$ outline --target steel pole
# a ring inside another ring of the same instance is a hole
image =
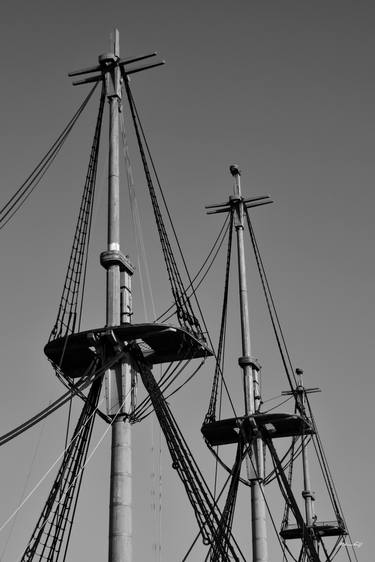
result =
[[[240,172],[237,166],[231,166],[230,170],[235,180],[234,195],[231,199],[235,210],[236,216],[235,226],[237,238],[238,262],[239,291],[242,345],[242,356],[238,360],[243,372],[243,380],[245,407],[246,415],[254,414],[258,397],[254,397],[254,382],[258,383],[258,375],[254,360],[251,355],[251,345],[247,287],[244,241],[244,204],[241,193]],[[248,475],[250,472],[251,484],[252,545],[253,557],[253,562],[268,562],[266,523],[266,511],[263,490],[263,444],[261,440],[257,440],[254,447],[255,473],[252,467],[248,467]]]

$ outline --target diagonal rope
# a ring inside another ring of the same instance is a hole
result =
[[[82,478],[82,474],[87,465],[90,461],[103,441],[115,420],[116,420],[131,390],[129,390],[125,397],[123,402],[118,409],[116,413],[112,418],[106,429],[91,452],[87,457],[85,461],[80,468],[68,487],[60,497],[56,505],[57,508],[62,505],[65,500],[65,498],[75,484],[76,480],[80,479]],[[79,431],[78,434],[75,438],[73,437],[72,441],[68,447],[58,458],[49,470],[47,474],[44,475],[43,480],[47,475],[53,468],[61,458],[62,456],[66,454],[74,439],[78,439]],[[86,424],[90,422],[91,418],[99,411],[97,405],[91,415],[87,421]],[[50,522],[48,519],[46,519],[42,528]],[[67,549],[66,547],[64,555],[64,560],[65,560]],[[30,546],[30,541],[28,547]]]
[[[150,297],[153,321],[156,321],[156,316],[155,303],[152,288],[150,274],[145,247],[140,216],[134,183],[133,173],[130,158],[123,112],[120,112],[120,126],[121,130],[123,151],[128,188],[131,214],[136,247],[140,287],[146,321],[148,321],[147,316],[147,311],[144,282],[142,272],[145,271],[147,286]]]
[[[176,470],[184,486],[189,500],[193,508],[204,541],[208,544],[218,540],[218,532],[217,528],[221,518],[221,513],[204,478],[202,473],[197,464],[159,387],[150,369],[144,363],[140,353],[135,346],[133,352],[134,359],[137,364],[144,386],[151,397],[154,409],[165,437],[172,460],[172,465]],[[224,561],[229,559],[239,560],[239,556],[243,556],[236,543],[232,544],[232,539],[226,545],[230,554],[226,554],[226,549],[218,544],[219,549]]]
[[[56,321],[50,335],[49,341],[72,333],[79,327],[81,320],[87,264],[87,259],[91,228],[98,160],[101,128],[103,116],[105,97],[105,91],[103,86],[100,101],[99,109],[85,183],[70,256]]]
[[[170,243],[158,201],[156,195],[142,140],[145,141],[143,132],[130,88],[128,79],[123,68],[121,68],[126,94],[128,99],[140,153],[154,212],[157,227],[173,296],[176,303],[177,315],[180,325],[192,333],[199,339],[204,339],[202,330],[200,324],[193,311],[190,300],[187,296],[182,280]],[[188,276],[190,284],[191,282],[190,276]],[[167,209],[168,216],[170,220],[169,214]],[[161,184],[158,182],[159,188]],[[166,203],[163,197],[164,204]]]
[[[96,88],[96,84],[90,92],[72,118],[54,143],[33,171],[6,204],[0,210],[0,229],[4,228],[26,201],[38,185],[64,144],[69,134],[91,98]]]
[[[227,552],[229,540],[232,530],[234,513],[239,485],[242,462],[244,457],[243,454],[244,444],[241,438],[239,440],[234,465],[231,474],[231,480],[227,497],[218,528],[219,534],[217,541],[212,545],[206,559],[214,562],[220,559],[218,544],[219,542]]]
[[[225,338],[227,321],[227,313],[229,289],[229,285],[230,267],[232,251],[233,229],[233,211],[230,212],[229,230],[227,253],[225,278],[224,291],[221,321],[219,341],[216,359],[215,369],[209,405],[209,407],[205,417],[205,423],[214,421],[216,417],[216,409],[218,390],[219,380],[223,373],[222,365],[221,364],[223,359]]]
[[[193,290],[196,292],[206,278],[218,255],[227,234],[229,226],[228,227],[229,216],[227,215],[218,235],[213,244],[207,256],[198,270],[192,279],[191,284],[188,285],[186,289],[189,298],[193,295]],[[175,304],[171,304],[164,312],[157,317],[156,321],[160,321],[167,322],[175,313]]]
[[[249,214],[248,209],[245,207],[247,222],[251,240],[262,285],[275,336],[279,349],[286,374],[291,389],[293,392],[297,383],[291,359],[281,325],[264,266]]]
[[[3,445],[29,429],[38,423],[68,402],[71,398],[73,393],[75,394],[78,390],[82,391],[100,377],[102,377],[105,371],[110,368],[126,356],[126,352],[121,352],[108,361],[99,368],[93,365],[83,374],[79,383],[71,388],[68,392],[65,393],[47,407],[37,414],[12,430],[1,436],[0,437],[0,446]]]
[[[34,467],[34,464],[38,454],[40,445],[42,440],[42,436],[45,428],[45,422],[41,427],[39,434],[38,439],[35,446],[27,476],[25,481],[23,487],[18,504],[18,507],[22,503],[26,495],[26,491],[29,485],[30,478]],[[15,512],[12,515],[10,521],[7,521],[7,523],[11,521],[11,525],[4,545],[1,552],[0,557],[0,561],[4,561],[4,557],[7,550],[8,545],[12,537],[17,520],[20,508],[17,508]]]
[[[58,560],[61,549],[64,544],[64,536],[66,529],[73,525],[74,518],[71,514],[71,508],[78,496],[83,473],[81,469],[84,465],[86,459],[102,384],[102,379],[98,379],[91,387],[88,400],[84,405],[73,435],[73,439],[66,450],[59,470],[44,507],[35,528],[31,538],[21,559],[24,562],[39,558],[44,558],[50,562]]]

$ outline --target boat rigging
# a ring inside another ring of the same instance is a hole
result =
[[[112,433],[109,544],[108,562],[132,562],[132,555],[131,442],[132,426],[154,411],[165,438],[173,466],[183,485],[199,529],[198,535],[207,547],[206,561],[247,560],[234,530],[236,500],[240,489],[251,490],[252,562],[268,562],[266,517],[273,518],[265,495],[269,482],[277,482],[286,506],[278,538],[284,560],[330,562],[339,554],[341,541],[349,534],[307,395],[318,390],[303,387],[302,371],[293,367],[248,210],[271,202],[269,195],[246,197],[242,196],[239,167],[232,165],[230,171],[234,181],[234,192],[225,203],[208,205],[209,214],[226,213],[226,219],[205,263],[194,278],[189,274],[158,177],[130,87],[129,76],[157,66],[163,62],[134,67],[135,63],[154,57],[156,53],[125,59],[120,59],[119,34],[115,31],[112,52],[100,56],[98,65],[69,73],[72,77],[88,75],[72,84],[95,84],[73,117],[34,171],[0,211],[0,229],[8,224],[38,185],[96,90],[100,89],[99,107],[74,237],[56,320],[45,348],[46,355],[67,392],[47,408],[14,430],[0,437],[0,446],[18,436],[74,397],[82,399],[82,411],[65,449],[58,473],[22,557],[22,561],[41,560],[57,561],[66,559],[84,471],[87,461],[94,422],[98,415],[106,422]],[[133,323],[132,280],[135,270],[130,258],[122,253],[120,245],[119,196],[119,140],[126,137],[122,114],[123,99],[127,100],[144,171],[174,304],[155,323]],[[249,234],[272,326],[289,386],[284,394],[294,400],[294,413],[264,411],[261,389],[261,364],[252,354],[247,296],[245,230]],[[106,100],[109,106],[109,148],[107,249],[100,254],[100,262],[106,273],[106,319],[103,326],[82,330],[85,290],[103,117]],[[217,462],[229,475],[220,493],[213,491],[188,445],[168,403],[168,398],[196,373],[207,359],[214,356],[215,364],[211,394],[201,433]],[[231,401],[233,417],[221,417],[221,402],[226,391],[230,400],[230,383],[224,377],[224,357],[227,338],[228,298],[234,231],[236,232],[242,353],[238,360],[242,375],[244,404],[240,411]],[[226,236],[228,240],[219,343],[215,352],[197,297],[197,289],[223,244]],[[308,450],[313,444],[336,520],[319,520],[314,509],[315,496],[311,489]],[[294,486],[295,466],[302,457],[303,488],[303,509],[296,497]],[[155,185],[156,181],[182,264],[179,268]],[[201,361],[177,388],[172,387],[193,360]],[[232,467],[222,458],[221,447],[229,447],[235,452]],[[275,445],[280,439],[292,441],[281,457]],[[154,377],[153,366],[168,364],[159,381]],[[138,403],[137,388],[141,379],[147,396]],[[106,398],[106,410],[99,405],[103,387]],[[355,551],[346,550],[349,560],[357,559]],[[267,474],[266,457],[271,461],[272,468]],[[195,541],[183,559],[187,560],[194,547]],[[288,546],[296,540],[299,547]]]

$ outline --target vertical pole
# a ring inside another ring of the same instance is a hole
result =
[[[314,519],[314,510],[313,503],[314,499],[314,494],[311,490],[311,485],[309,467],[306,444],[306,438],[304,435],[302,438],[302,458],[303,474],[304,488],[302,495],[304,499],[305,505],[306,524],[309,528],[313,525]],[[305,392],[302,379],[303,371],[302,369],[296,369],[296,373],[298,377],[298,386],[297,390],[300,396],[301,403],[304,408],[305,400]]]
[[[132,558],[132,472],[131,426],[129,422],[124,420],[120,415],[114,422],[112,426],[111,465],[110,500],[109,537],[109,562],[130,562]]]
[[[107,370],[105,377],[108,414],[113,417],[112,430],[110,487],[109,526],[109,562],[132,562],[132,501],[131,426],[127,417],[131,407],[132,370],[130,359]],[[106,310],[107,327],[119,326],[121,322],[121,303],[120,272],[128,269],[128,287],[130,291],[130,279],[132,268],[120,251],[119,183],[119,114],[121,99],[120,70],[117,64],[119,57],[119,33],[115,29],[113,52],[100,56],[99,60],[106,83],[107,96],[109,104],[109,153],[108,176],[108,228],[107,251],[102,253],[101,262],[107,271]]]
[[[240,172],[237,166],[231,166],[230,170],[235,180],[234,194],[231,198],[236,214],[236,220],[235,224],[237,239],[239,283],[239,292],[242,342],[242,355],[239,359],[239,364],[243,372],[243,380],[245,407],[246,416],[254,413],[258,398],[254,396],[254,383],[258,383],[258,368],[251,356],[251,346],[247,288],[244,242],[244,205],[241,193]],[[252,474],[251,487],[252,542],[253,562],[268,562],[266,526],[266,513],[262,482],[263,474],[263,443],[258,439],[254,447],[255,467],[258,475]]]

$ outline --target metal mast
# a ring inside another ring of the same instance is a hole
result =
[[[251,346],[248,301],[244,241],[244,218],[245,204],[241,193],[240,172],[237,166],[233,165],[229,168],[234,179],[234,194],[230,199],[235,211],[235,226],[237,239],[238,261],[239,292],[242,346],[242,355],[239,359],[239,364],[243,372],[243,381],[246,417],[254,414],[258,406],[260,398],[259,389],[259,363],[251,356]],[[253,450],[254,466],[249,466],[250,458],[248,464],[248,474],[251,481],[252,542],[253,554],[253,562],[268,562],[266,523],[266,513],[262,482],[264,469],[263,464],[263,444],[261,439],[256,439]]]

